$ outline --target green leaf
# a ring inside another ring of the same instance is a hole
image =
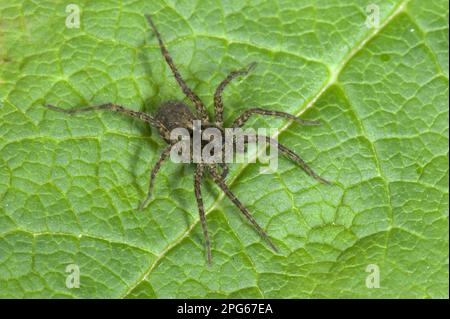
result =
[[[338,1],[281,0],[277,1],[76,1],[81,11],[80,28],[66,28],[66,2],[54,1],[0,1],[0,297],[184,297],[251,297],[284,298],[339,297],[448,298],[449,209],[448,174],[448,4],[445,0],[425,1]],[[186,100],[160,55],[158,45],[144,18],[144,13],[151,13],[185,79],[207,104],[211,115],[213,90],[230,71],[257,60],[258,68],[248,77],[232,84],[225,93],[225,117],[228,124],[245,109],[256,106],[280,110],[323,122],[322,127],[304,127],[281,120],[257,118],[250,126],[278,128],[280,141],[295,150],[322,176],[334,182],[333,186],[320,185],[288,160],[280,158],[277,172],[261,175],[258,164],[233,164],[227,182],[281,250],[275,254],[211,181],[204,182],[203,190],[212,242],[213,265],[208,268],[193,187],[193,167],[167,163],[158,176],[153,200],[143,213],[136,209],[146,193],[150,171],[165,144],[152,128],[129,118],[106,112],[88,113],[72,117],[43,108],[47,102],[66,108],[111,102],[152,113],[162,101],[173,99]],[[68,288],[66,266],[76,264],[80,272],[80,288]],[[379,28],[366,26],[367,6],[377,4],[379,11]],[[379,270],[380,288],[368,288],[365,282],[374,276],[371,266]]]

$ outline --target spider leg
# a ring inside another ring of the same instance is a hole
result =
[[[155,178],[162,164],[167,158],[174,144],[170,144],[164,149],[155,165],[152,170],[151,172],[148,191],[145,199],[141,204],[140,203],[139,210],[143,210],[148,204],[151,198],[152,193],[154,185]]]
[[[72,115],[78,113],[93,111],[98,110],[108,110],[124,114],[134,118],[136,118],[150,124],[158,129],[163,137],[170,138],[170,133],[160,122],[156,120],[151,116],[143,112],[136,111],[126,108],[122,106],[110,103],[104,104],[82,108],[76,109],[65,109],[48,104],[46,107],[54,111],[55,111]]]
[[[206,246],[208,264],[211,264],[212,259],[211,248],[208,232],[206,220],[206,215],[203,202],[201,191],[201,183],[204,171],[204,165],[200,164],[196,166],[194,181],[194,185],[195,195],[197,202],[200,218]]]
[[[215,92],[214,96],[215,118],[215,122],[218,127],[223,127],[223,107],[222,94],[227,85],[234,79],[240,76],[245,76],[255,68],[257,64],[255,61],[245,68],[233,71],[220,83]]]
[[[321,177],[310,168],[302,158],[297,154],[293,151],[277,141],[267,136],[261,135],[257,135],[258,140],[259,139],[261,138],[266,140],[269,144],[273,145],[278,148],[278,149],[282,154],[296,163],[310,176],[312,177],[321,183],[330,185],[332,183]]]
[[[242,127],[246,123],[253,114],[258,114],[267,116],[271,116],[285,118],[293,120],[302,125],[309,126],[316,126],[320,125],[320,121],[310,121],[301,119],[295,116],[288,113],[278,111],[268,110],[260,108],[253,108],[245,111],[237,118],[235,120],[232,125],[233,128]]]
[[[209,165],[209,171],[212,177],[215,182],[222,190],[226,195],[243,214],[253,225],[258,233],[262,238],[266,240],[266,241],[275,252],[278,252],[278,250],[265,231],[261,228],[257,222],[253,217],[248,210],[239,200],[234,194],[228,187],[225,182],[217,171],[215,165]]]
[[[219,163],[219,164],[222,168],[222,172],[221,176],[224,180],[226,178],[229,172],[229,169],[226,163],[222,162],[224,163]]]
[[[207,111],[205,106],[198,96],[190,89],[183,79],[176,66],[166,47],[158,30],[155,25],[151,16],[150,15],[146,15],[147,20],[151,27],[158,40],[161,52],[163,56],[171,70],[177,82],[181,88],[183,92],[194,104],[203,121],[208,122],[209,120]]]

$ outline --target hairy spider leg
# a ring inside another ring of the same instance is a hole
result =
[[[157,128],[162,136],[165,137],[170,138],[170,132],[165,128],[163,124],[158,121],[148,114],[141,112],[128,109],[122,106],[110,103],[104,104],[82,108],[76,109],[65,109],[49,104],[45,106],[55,111],[72,115],[77,113],[93,111],[98,110],[107,110],[116,112],[124,114],[129,116],[143,121]]]
[[[188,86],[183,79],[176,66],[165,45],[159,32],[150,15],[146,15],[147,20],[151,27],[158,40],[161,52],[163,56],[170,68],[177,82],[181,88],[184,94],[193,102],[195,106],[197,111],[201,117],[202,121],[209,122],[209,118],[204,103],[200,99]]]
[[[152,170],[150,176],[149,186],[146,198],[142,202],[139,207],[139,210],[143,210],[148,204],[151,198],[153,189],[154,187],[154,183],[156,176],[160,169],[162,164],[167,158],[169,155],[174,144],[170,144],[164,149],[155,165]]]
[[[227,85],[233,81],[236,78],[240,76],[245,76],[253,70],[257,66],[257,62],[252,62],[245,68],[233,71],[220,83],[215,92],[214,96],[215,118],[215,122],[218,127],[223,127],[223,105],[222,94]]]
[[[309,167],[303,159],[297,154],[293,151],[277,141],[267,136],[261,135],[255,135],[255,139],[265,139],[268,143],[277,147],[280,152],[285,156],[300,166],[307,174],[323,184],[331,185],[332,183],[315,173],[313,169]],[[247,143],[249,141],[244,141]]]
[[[267,233],[264,231],[247,209],[234,194],[228,187],[225,182],[221,177],[217,170],[215,165],[211,164],[207,166],[209,166],[209,171],[214,181],[222,190],[226,195],[233,203],[242,213],[246,218],[255,228],[258,233],[270,246],[275,252],[279,252],[277,248],[271,240]]]
[[[222,168],[222,172],[221,176],[224,180],[226,178],[229,172],[229,170],[228,165],[224,162],[220,163],[218,163]]]
[[[238,117],[234,121],[232,125],[233,128],[242,127],[249,119],[253,114],[257,114],[267,116],[271,116],[285,118],[292,120],[302,125],[309,126],[319,126],[321,122],[317,121],[310,121],[301,119],[295,116],[285,112],[276,111],[259,108],[252,108],[245,111]]]
[[[203,232],[206,247],[208,264],[211,264],[212,261],[211,246],[207,227],[206,216],[202,197],[201,188],[201,183],[203,176],[204,172],[204,168],[205,168],[203,164],[197,164],[196,167],[194,179],[194,185],[195,195],[199,212],[199,215]]]

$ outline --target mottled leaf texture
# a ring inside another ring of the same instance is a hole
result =
[[[72,1],[80,10],[80,28],[66,27],[68,1],[0,0],[0,297],[225,298],[336,298],[349,297],[378,298],[448,298],[449,209],[448,176],[448,22],[448,2],[444,0],[423,1],[371,0],[304,0],[214,1],[200,0]],[[211,115],[214,89],[231,70],[242,68],[255,60],[259,66],[246,78],[233,82],[224,94],[225,122],[228,126],[246,108],[261,107],[288,112],[309,120],[321,120],[321,127],[306,127],[281,119],[254,117],[248,125],[278,129],[278,139],[300,154],[322,176],[334,182],[332,186],[320,184],[288,160],[280,158],[277,172],[263,175],[260,163],[231,165],[227,182],[281,250],[275,254],[210,179],[202,185],[212,246],[213,264],[209,267],[206,262],[204,242],[193,190],[193,167],[168,162],[157,177],[153,199],[142,213],[136,209],[145,196],[150,172],[165,144],[156,131],[135,120],[109,112],[86,113],[72,117],[43,108],[46,102],[66,108],[109,102],[152,113],[161,102],[171,99],[186,100],[161,57],[157,43],[143,15],[151,13],[187,83],[204,100]],[[80,288],[69,284],[73,267],[79,268]]]

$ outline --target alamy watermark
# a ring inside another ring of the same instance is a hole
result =
[[[76,264],[70,264],[66,266],[65,272],[68,273],[65,283],[67,288],[71,289],[80,287],[80,270],[78,265]]]
[[[260,169],[260,173],[267,173],[274,172],[278,167],[278,143],[276,139],[268,136],[277,136],[276,130],[264,128],[255,129],[229,128],[220,129],[216,127],[201,128],[201,120],[194,120],[192,124],[192,129],[181,127],[173,129],[170,133],[170,137],[171,141],[175,141],[170,153],[171,160],[176,163],[204,163],[208,164],[231,163],[255,163],[257,159],[261,163],[266,164],[266,167]]]
[[[65,10],[68,15],[66,18],[65,24],[67,28],[80,28],[80,13],[81,11],[78,5],[74,4],[70,4],[66,6],[66,10]]]
[[[378,265],[374,264],[370,264],[366,267],[365,271],[369,273],[369,274],[366,278],[366,279],[365,283],[367,288],[371,289],[376,288],[380,288],[380,270]]]
[[[380,26],[380,9],[378,5],[374,4],[369,4],[366,8],[367,17],[365,23],[367,28],[371,29],[372,28],[376,28],[377,30]]]

